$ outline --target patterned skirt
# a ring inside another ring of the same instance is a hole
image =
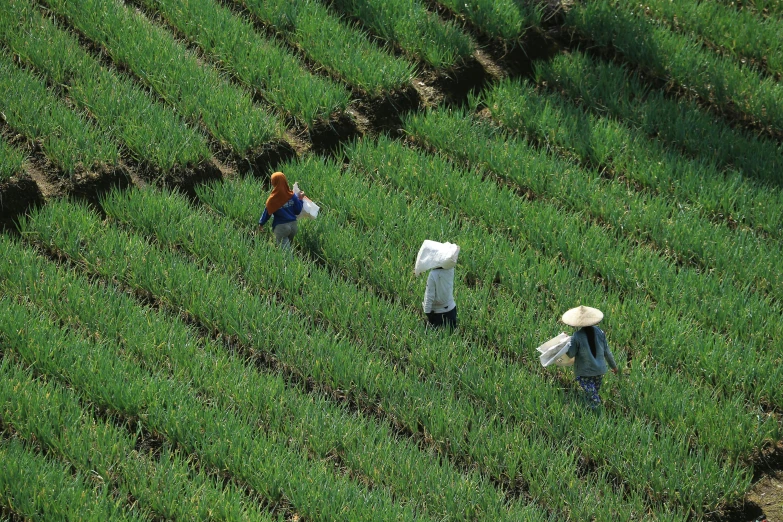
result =
[[[599,375],[597,376],[577,376],[576,380],[583,389],[586,395],[587,401],[591,408],[597,408],[602,402],[599,395],[600,388],[602,383],[603,375]]]

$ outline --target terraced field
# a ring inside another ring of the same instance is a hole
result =
[[[11,520],[171,520],[726,521],[783,520],[783,319],[783,146],[783,3],[707,0],[540,3],[522,0],[0,0],[0,518]],[[604,379],[604,405],[597,413],[584,406],[570,369],[541,368],[535,347],[564,329],[559,315],[579,303],[597,307],[621,371]],[[455,290],[461,326],[451,335],[426,328],[420,305],[425,282],[412,274],[416,252],[424,238],[461,245]],[[282,170],[322,207],[318,220],[301,222],[292,256],[278,250],[268,229],[256,227],[274,170]]]

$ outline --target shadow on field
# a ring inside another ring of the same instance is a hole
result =
[[[31,178],[24,178],[0,184],[0,232],[9,232],[14,234],[18,232],[17,223],[19,216],[24,215],[32,209],[43,205],[45,201],[38,185]]]
[[[77,201],[83,202],[100,213],[103,214],[99,200],[113,189],[125,189],[129,187],[133,184],[130,174],[125,168],[112,168],[90,173],[90,174],[74,179],[68,191],[70,196]]]

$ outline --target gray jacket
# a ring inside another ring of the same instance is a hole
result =
[[[574,363],[574,371],[576,376],[581,377],[604,375],[608,371],[606,363],[613,369],[617,367],[612,353],[608,346],[604,332],[596,326],[587,326],[579,329],[571,338],[571,345],[568,351],[568,356],[575,358]],[[593,350],[591,350],[591,341],[594,343]]]

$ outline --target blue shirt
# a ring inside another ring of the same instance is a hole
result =
[[[293,194],[291,198],[279,209],[273,213],[273,217],[272,228],[274,229],[277,225],[296,221],[297,217],[301,212],[303,207],[303,202],[298,198],[296,194]],[[270,216],[266,208],[265,208],[259,221],[259,225],[262,226],[269,220]]]

